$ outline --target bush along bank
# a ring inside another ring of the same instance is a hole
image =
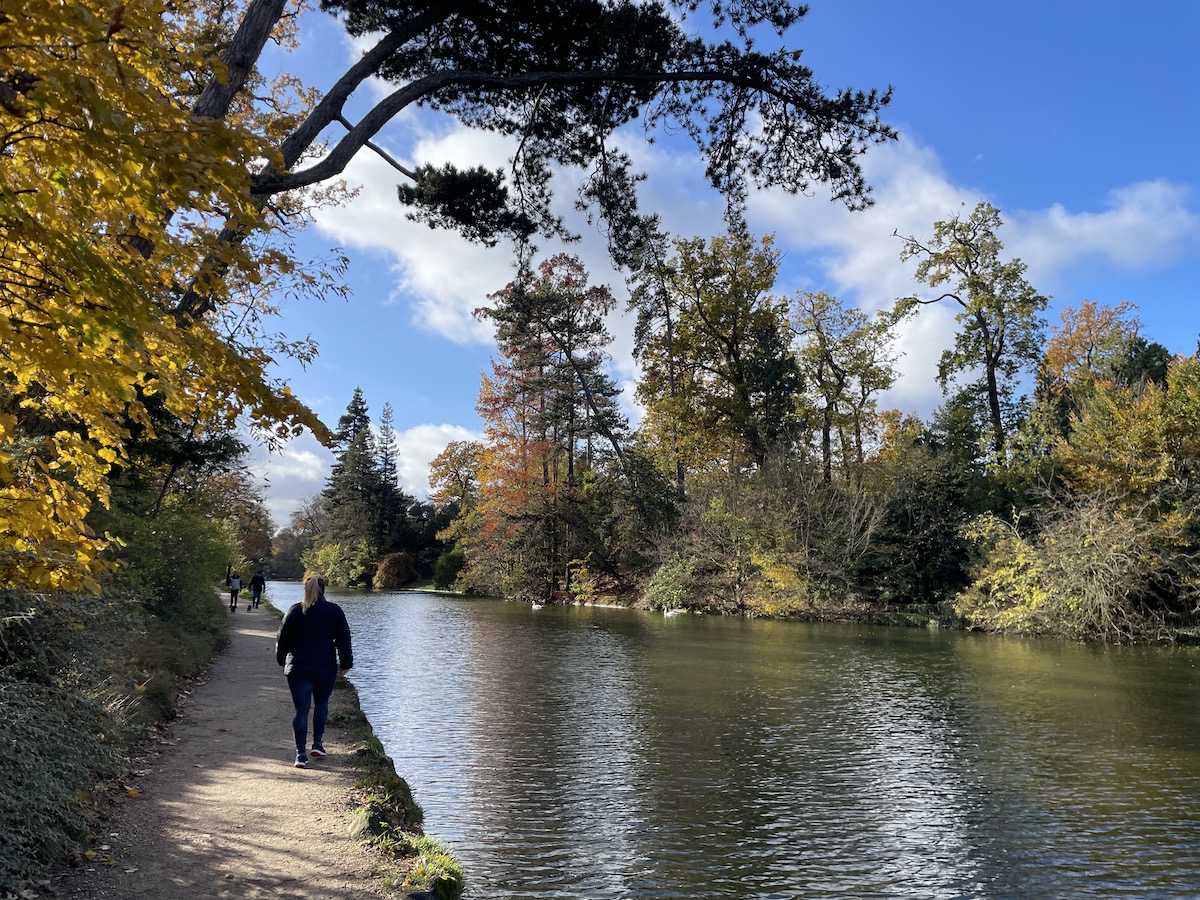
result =
[[[159,615],[130,593],[115,586],[102,596],[0,592],[0,716],[7,725],[0,733],[0,754],[14,763],[0,768],[0,897],[16,895],[58,863],[84,859],[88,834],[109,798],[122,793],[131,748],[173,713],[178,693],[227,640],[227,624],[208,587],[201,597],[181,598],[170,616]]]

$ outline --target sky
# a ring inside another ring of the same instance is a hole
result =
[[[958,0],[811,0],[809,14],[788,37],[826,90],[893,87],[893,100],[882,116],[901,133],[898,142],[870,148],[863,162],[875,205],[852,213],[818,190],[806,197],[767,191],[751,196],[747,219],[753,235],[773,234],[783,257],[775,294],[822,290],[870,314],[923,290],[900,257],[900,235],[931,236],[934,222],[969,212],[984,199],[1001,210],[1004,254],[1024,261],[1031,285],[1052,299],[1047,317],[1053,327],[1066,306],[1135,303],[1144,336],[1176,353],[1195,353],[1200,324],[1200,5],[1191,0],[1154,0],[1138,5],[1107,0],[1008,0],[998,4]],[[272,369],[328,426],[335,426],[358,386],[376,422],[386,402],[393,407],[402,488],[421,499],[428,493],[428,462],[452,440],[477,439],[482,429],[475,407],[481,373],[490,370],[494,346],[490,329],[471,315],[513,277],[511,247],[484,248],[407,220],[395,197],[399,175],[375,154],[363,153],[344,174],[358,196],[341,207],[322,210],[296,244],[299,259],[327,257],[335,248],[349,257],[348,300],[282,302],[279,329],[293,339],[312,336],[321,351],[307,369],[282,359]],[[641,188],[642,210],[658,212],[670,234],[708,239],[725,233],[722,202],[707,185],[694,149],[671,139],[650,144],[628,131],[622,142],[648,177]],[[897,344],[900,378],[881,405],[928,417],[944,400],[935,379],[937,359],[954,338],[953,309],[931,304],[901,330]],[[405,113],[375,140],[401,162],[504,166],[512,146],[426,114]],[[268,506],[277,525],[286,525],[301,499],[321,491],[333,456],[307,433],[273,455],[256,445],[251,469],[264,480]],[[305,18],[300,51],[264,57],[263,72],[292,71],[317,88],[327,88],[360,51],[331,17],[317,13]],[[576,218],[583,240],[567,249],[584,260],[594,284],[607,284],[624,299],[624,278],[609,263],[599,233]],[[612,373],[631,397],[636,374],[629,316],[613,316]],[[371,82],[353,98],[350,119],[388,90]],[[544,256],[562,249],[543,241]]]

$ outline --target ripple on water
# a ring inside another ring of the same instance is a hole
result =
[[[425,810],[428,831],[451,844],[469,873],[468,898],[925,898],[1194,897],[1200,880],[1200,760],[1193,735],[1200,685],[1195,666],[1172,652],[1120,652],[954,634],[658,616],[616,610],[542,609],[535,613],[518,604],[404,594],[336,597],[352,620],[358,661],[352,677],[372,723]]]

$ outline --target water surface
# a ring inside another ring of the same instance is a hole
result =
[[[357,663],[351,676],[371,723],[425,811],[426,830],[451,846],[469,874],[468,898],[1020,898],[1200,896],[1200,677],[1195,650],[1090,646],[947,632],[651,614],[626,610],[548,607],[412,593],[332,595],[351,619]],[[299,585],[271,584],[277,605],[299,598]]]

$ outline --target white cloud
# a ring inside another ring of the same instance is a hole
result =
[[[899,297],[913,294],[912,266],[900,263],[901,236],[929,233],[934,221],[947,218],[978,201],[978,194],[950,185],[933,151],[904,142],[873,149],[864,160],[866,176],[873,187],[874,204],[864,211],[852,212],[839,203],[829,201],[825,191],[810,197],[796,197],[776,190],[755,195],[751,205],[751,223],[759,231],[776,233],[778,246],[786,251],[784,279],[800,265],[813,284],[805,288],[825,291],[848,300],[869,313],[889,306]],[[786,284],[780,286],[789,291],[795,288]]]
[[[913,279],[913,263],[900,262],[901,235],[929,236],[934,222],[970,212],[984,193],[950,182],[935,151],[908,140],[874,148],[862,160],[875,203],[865,211],[850,212],[818,188],[810,197],[765,190],[752,196],[747,220],[756,233],[774,232],[784,257],[778,291],[825,290],[870,313],[890,306],[900,297],[922,292]],[[411,304],[413,318],[424,330],[457,343],[491,343],[491,327],[470,315],[511,278],[511,254],[505,248],[485,249],[452,234],[407,221],[395,197],[396,172],[374,155],[360,155],[346,173],[350,180],[365,186],[360,196],[345,208],[320,212],[318,227],[349,245],[383,252],[395,277],[392,300]],[[1196,244],[1200,221],[1187,207],[1188,190],[1159,180],[1114,189],[1103,211],[1069,211],[1059,203],[1042,210],[1002,210],[1006,252],[1027,262],[1031,282],[1050,294],[1071,267],[1092,256],[1126,269],[1145,269],[1168,263]],[[723,232],[723,203],[706,185],[697,153],[635,139],[625,141],[638,169],[648,174],[640,189],[643,208],[660,213],[665,229],[681,236],[712,236]],[[954,337],[953,309],[932,305],[898,329],[901,379],[885,402],[927,416],[943,399],[935,380],[937,359]],[[544,245],[542,256],[564,249],[580,257],[596,283],[611,283],[620,305],[609,320],[615,376],[629,386],[638,375],[632,356],[632,318],[624,312],[626,293],[621,276],[612,270],[602,235],[570,208],[573,186],[564,175],[557,180],[559,211],[584,239],[567,247]],[[508,159],[512,150],[509,140],[422,117],[405,121],[414,160],[495,166]]]
[[[820,196],[799,199],[774,190],[753,197],[750,223],[759,232],[774,231],[785,253],[780,290],[825,290],[868,312],[888,307],[899,297],[930,293],[913,279],[913,263],[900,263],[901,235],[930,236],[934,222],[970,212],[983,197],[979,192],[950,183],[933,150],[903,142],[874,149],[863,160],[868,180],[874,187],[874,206],[854,214]],[[1060,203],[1038,211],[1001,209],[1005,254],[1027,263],[1029,281],[1045,293],[1054,293],[1073,267],[1088,259],[1099,259],[1117,268],[1139,271],[1165,266],[1197,248],[1200,218],[1188,208],[1189,188],[1153,180],[1111,190],[1105,210],[1071,212]],[[884,402],[927,417],[944,399],[935,381],[937,360],[954,339],[954,308],[930,304],[898,329],[900,380]]]
[[[394,281],[389,300],[394,303],[400,298],[411,299],[413,319],[424,329],[456,343],[487,342],[491,337],[491,327],[472,318],[472,311],[485,303],[487,294],[495,291],[511,279],[510,256],[470,243],[452,232],[432,229],[407,219],[395,193],[400,176],[378,156],[359,154],[344,173],[350,183],[363,186],[359,195],[343,207],[321,210],[316,215],[317,228],[350,248],[381,252],[388,261]]]
[[[1108,196],[1106,207],[1102,212],[1071,212],[1057,202],[1045,210],[1002,213],[1008,224],[1005,230],[1005,249],[1027,263],[1032,281],[1055,281],[1063,270],[1088,258],[1100,258],[1121,269],[1143,271],[1163,266],[1194,250],[1200,230],[1200,216],[1188,209],[1190,188],[1159,180],[1139,183],[1112,190]]]
[[[427,498],[430,490],[429,481],[429,464],[452,441],[477,441],[481,439],[480,435],[460,426],[450,425],[422,424],[396,433],[398,475],[402,489],[420,499]]]
[[[789,295],[800,290],[822,290],[870,314],[892,306],[898,298],[920,293],[913,277],[914,264],[901,262],[902,236],[928,234],[934,221],[947,218],[977,203],[979,194],[950,184],[934,151],[903,141],[873,149],[863,160],[874,203],[867,210],[851,212],[821,191],[803,198],[776,191],[761,192],[752,197],[750,215],[751,226],[761,233],[774,232],[784,256],[778,290]],[[882,399],[882,403],[927,417],[944,399],[936,380],[937,363],[942,351],[952,343],[954,331],[953,310],[933,304],[898,326],[896,339],[898,382]]]
[[[267,505],[276,526],[285,527],[302,500],[320,492],[324,488],[334,460],[333,454],[319,444],[311,434],[305,434],[289,442],[280,452],[270,453],[262,444],[252,444],[249,470],[267,485]],[[429,463],[452,441],[481,440],[481,435],[461,426],[445,424],[423,424],[395,433],[398,476],[402,489],[420,499],[427,498],[429,491]]]
[[[261,444],[252,444],[249,469],[252,473],[267,483],[267,506],[276,525],[282,527],[288,524],[292,513],[298,508],[301,500],[322,490],[333,459],[332,454],[310,434],[306,433],[291,441],[278,452],[270,453]]]

